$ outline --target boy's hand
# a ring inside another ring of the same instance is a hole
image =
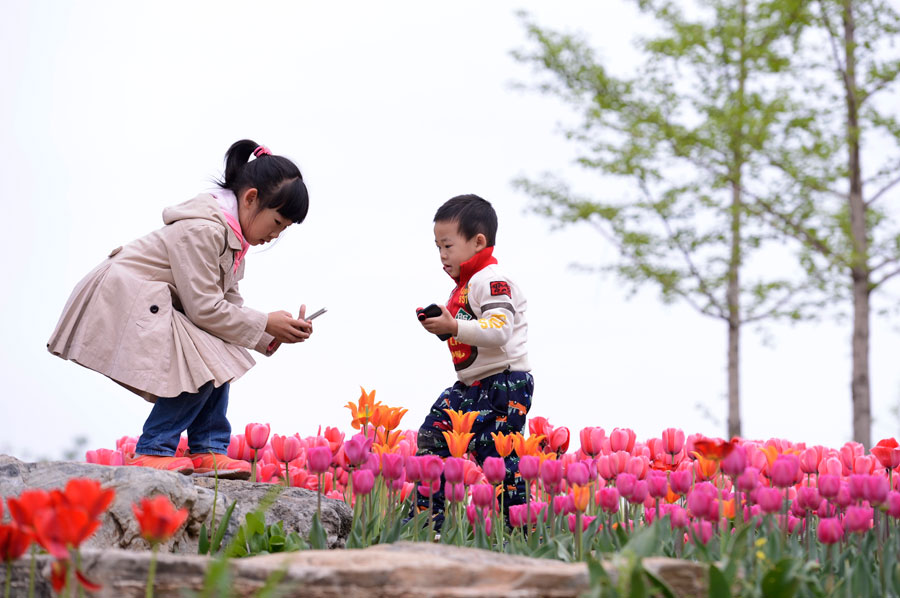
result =
[[[421,321],[422,326],[429,332],[437,335],[442,334],[449,334],[452,336],[456,336],[458,332],[458,322],[450,313],[444,305],[439,305],[441,311],[441,315],[435,317],[427,318]]]
[[[277,342],[290,344],[303,341],[310,337],[312,330],[311,324],[302,319],[294,319],[291,313],[286,311],[269,312],[265,331],[274,337]],[[301,315],[305,312],[301,311]]]

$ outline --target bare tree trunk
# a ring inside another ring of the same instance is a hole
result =
[[[866,217],[866,208],[863,197],[860,157],[860,141],[858,115],[859,109],[859,96],[855,74],[855,27],[853,9],[853,0],[844,0],[843,23],[846,64],[845,93],[847,108],[847,125],[850,225],[853,249],[851,274],[854,312],[852,340],[852,368],[851,391],[853,410],[853,438],[867,447],[871,446],[871,421],[869,363],[869,288],[868,243]]]

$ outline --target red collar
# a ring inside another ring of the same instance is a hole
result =
[[[460,275],[458,279],[455,279],[458,287],[463,287],[468,283],[472,276],[487,266],[498,263],[497,259],[492,256],[493,246],[484,249],[475,254],[472,258],[460,264]]]

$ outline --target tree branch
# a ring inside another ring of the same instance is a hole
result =
[[[898,176],[890,181],[879,190],[868,200],[864,202],[864,206],[869,207],[870,206],[888,191],[900,182],[900,176]]]

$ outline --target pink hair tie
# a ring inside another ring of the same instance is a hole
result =
[[[272,153],[266,146],[260,145],[253,151],[253,155],[258,158],[263,155],[271,155]]]

